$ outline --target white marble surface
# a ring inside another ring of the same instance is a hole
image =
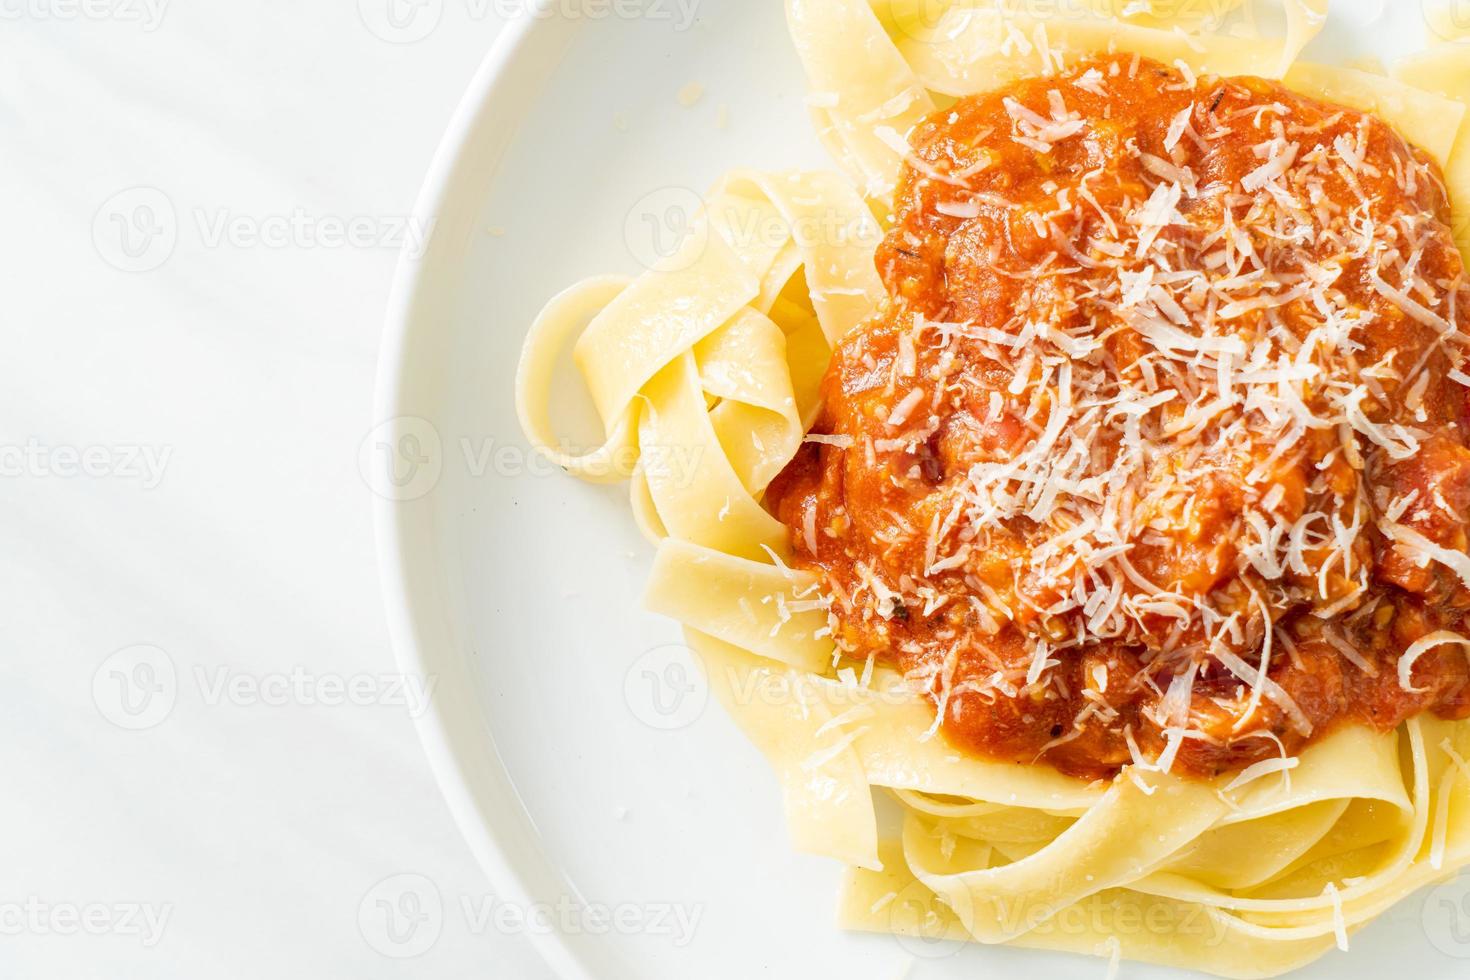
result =
[[[375,359],[400,227],[458,96],[498,31],[506,5],[488,0],[424,0],[438,25],[414,43],[390,43],[365,26],[388,0],[7,0],[0,7],[0,252],[5,298],[0,328],[0,608],[0,726],[0,976],[78,978],[547,977],[527,937],[476,923],[493,890],[472,862],[430,776],[396,679],[380,610],[368,491],[357,472],[358,447],[370,428]],[[419,878],[374,884],[400,873],[424,876],[443,904],[414,935],[387,932],[380,900],[425,886]]]

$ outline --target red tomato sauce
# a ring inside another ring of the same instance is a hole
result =
[[[1346,720],[1388,731],[1419,711],[1470,716],[1470,676],[1464,643],[1444,642],[1419,656],[1404,688],[1398,664],[1412,644],[1440,631],[1464,632],[1470,589],[1450,552],[1465,553],[1470,502],[1470,378],[1460,372],[1470,305],[1439,168],[1380,120],[1251,78],[1197,78],[1150,61],[1116,55],[955,103],[918,127],[877,263],[890,300],[832,353],[816,434],[768,491],[767,507],[790,527],[795,563],[821,576],[840,652],[900,669],[935,701],[948,740],[987,758],[1049,765],[1083,778],[1110,776],[1132,760],[1166,760],[1172,771],[1208,776],[1299,749]]]

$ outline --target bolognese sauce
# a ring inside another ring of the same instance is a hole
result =
[[[1420,710],[1463,719],[1470,711],[1465,635],[1470,604],[1466,514],[1470,512],[1470,375],[1463,371],[1470,305],[1438,167],[1376,117],[1300,96],[1268,80],[1204,77],[1132,56],[1115,56],[962,100],[917,127],[878,264],[889,301],[834,350],[813,435],[768,492],[767,504],[790,528],[796,562],[821,577],[839,652],[899,669],[934,699],[940,731],[960,748],[1015,763],[1047,762],[1073,776],[1106,777],[1131,761],[1206,776],[1297,750],[1345,720],[1388,730]]]

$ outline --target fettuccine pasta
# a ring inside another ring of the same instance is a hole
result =
[[[1187,79],[1242,75],[1277,80],[1291,92],[1376,116],[1441,168],[1459,248],[1470,256],[1469,59],[1449,40],[1391,67],[1388,74],[1305,63],[1298,58],[1327,18],[1326,0],[1287,0],[1279,37],[1222,31],[1243,0],[1172,16],[1164,5],[1089,0],[1087,14],[1047,17],[1005,0],[788,0],[790,30],[811,86],[807,106],[840,172],[732,173],[714,186],[680,251],[634,280],[606,276],[577,285],[551,301],[530,330],[517,377],[517,411],[531,443],[578,478],[629,482],[633,516],[657,547],[645,603],[681,623],[719,701],[771,763],[779,781],[793,846],[843,863],[839,924],[850,929],[899,934],[916,949],[947,942],[1001,943],[1152,962],[1230,977],[1276,976],[1349,944],[1353,933],[1409,894],[1470,864],[1470,723],[1420,710],[1386,732],[1350,718],[1247,765],[1202,773],[1168,764],[1199,749],[1176,730],[1165,752],[1138,750],[1103,776],[991,756],[954,744],[944,729],[947,692],[836,641],[830,578],[815,561],[817,527],[785,520],[768,492],[807,447],[858,452],[850,437],[812,429],[824,412],[823,378],[836,351],[892,300],[875,260],[913,168],[925,166],[909,143],[916,129],[960,101],[1103,59],[1148,58]],[[600,446],[571,448],[551,426],[555,364],[569,347],[605,428]],[[1426,665],[1463,659],[1463,641],[1447,629],[1412,644],[1383,684],[1414,691]],[[1470,558],[1412,529],[1406,515],[1396,538],[1409,576],[1442,566],[1470,576]],[[1280,707],[1263,662],[1238,668],[1249,716]],[[1382,284],[1383,295],[1423,323],[1452,327],[1422,293]],[[1040,148],[1078,129],[1058,110],[1037,122],[1017,109]],[[1391,433],[1375,444],[1371,418],[1347,442],[1398,453]],[[1026,683],[1052,670],[1043,650]],[[889,597],[886,611],[919,616]]]

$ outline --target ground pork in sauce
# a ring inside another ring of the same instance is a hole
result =
[[[797,564],[820,573],[841,652],[902,669],[941,706],[944,736],[981,755],[1024,763],[1042,760],[1079,777],[1109,776],[1132,759],[1165,760],[1176,771],[1208,775],[1299,749],[1346,719],[1388,730],[1418,711],[1470,715],[1466,649],[1455,641],[1426,650],[1403,689],[1398,664],[1411,645],[1442,630],[1463,633],[1470,597],[1465,515],[1470,507],[1469,377],[1461,373],[1470,310],[1439,169],[1380,120],[1254,79],[1196,77],[1124,55],[960,101],[916,128],[890,231],[876,258],[891,301],[833,352],[816,433],[839,438],[806,445],[769,491],[767,504],[791,529]]]

